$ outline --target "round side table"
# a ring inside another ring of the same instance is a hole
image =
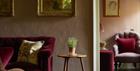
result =
[[[64,66],[63,71],[68,71],[68,67],[69,59],[72,58],[78,58],[80,61],[82,69],[82,71],[86,71],[84,69],[83,60],[81,59],[87,57],[87,55],[78,54],[73,56],[71,55],[65,54],[61,54],[57,56],[65,59],[64,64]]]

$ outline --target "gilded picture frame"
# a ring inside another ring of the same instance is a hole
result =
[[[119,10],[120,0],[104,0],[103,4],[104,2],[103,8],[104,6],[104,16],[107,17],[119,17],[120,15],[119,11],[120,12]]]
[[[37,11],[38,16],[74,16],[75,14],[75,0],[38,0]]]
[[[0,0],[0,16],[14,16],[14,0]]]

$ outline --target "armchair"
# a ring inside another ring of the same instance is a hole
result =
[[[116,42],[113,47],[115,56],[114,60],[115,58],[115,69],[117,69],[118,65],[119,62],[119,68],[121,65],[121,63],[133,63],[136,68],[136,63],[140,63],[140,46],[139,48],[140,44],[139,46],[140,42],[139,35],[136,33],[132,31],[131,32],[117,33],[115,36],[115,40]]]

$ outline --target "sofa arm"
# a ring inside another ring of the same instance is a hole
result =
[[[118,45],[116,44],[113,45],[113,51],[114,49],[115,56],[119,54]]]
[[[52,58],[53,51],[50,46],[46,46],[48,47],[44,47],[41,49],[40,50],[38,54],[38,62],[39,66],[41,69],[41,71],[52,71],[52,64],[53,56]]]
[[[52,55],[53,51],[50,49],[42,49],[40,50],[38,55],[41,56],[43,57],[41,58],[50,57]]]
[[[52,71],[53,65],[53,56],[52,56],[54,49],[55,42],[55,38],[53,37],[50,38],[46,40],[48,41],[44,43],[46,44],[39,50],[38,57],[38,62],[39,66],[41,69],[41,71]]]
[[[4,66],[5,67],[8,63],[12,57],[14,52],[13,48],[11,47],[0,47],[0,58]]]
[[[108,50],[100,50],[100,71],[114,71],[114,56],[112,51]]]

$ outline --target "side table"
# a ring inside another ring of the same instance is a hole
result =
[[[64,67],[63,71],[68,71],[68,67],[69,59],[72,58],[76,58],[80,59],[81,67],[82,67],[82,71],[86,71],[84,69],[83,61],[82,58],[88,57],[86,55],[78,54],[74,56],[66,54],[62,54],[57,56],[65,59],[64,63]]]

